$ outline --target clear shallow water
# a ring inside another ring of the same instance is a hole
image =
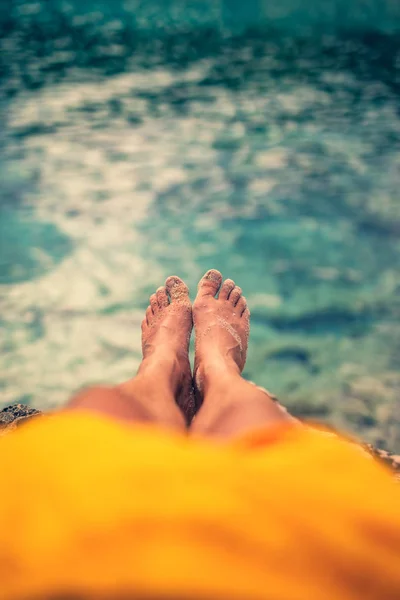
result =
[[[228,39],[213,28],[155,37],[126,30],[114,16],[101,19],[68,12],[46,24],[37,9],[23,13],[3,30],[1,59],[2,127],[0,159],[0,302],[2,333],[0,367],[3,404],[22,400],[42,408],[61,404],[78,386],[95,381],[117,381],[132,374],[140,361],[140,321],[150,293],[172,272],[184,276],[193,291],[203,271],[214,266],[240,283],[252,308],[252,335],[246,376],[276,393],[296,413],[361,433],[365,439],[400,449],[400,337],[399,314],[400,200],[399,42],[395,35],[352,33],[296,41],[263,29]]]

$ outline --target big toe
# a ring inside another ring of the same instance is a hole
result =
[[[222,276],[220,272],[214,269],[211,269],[203,276],[199,283],[198,288],[198,297],[212,296],[213,297],[215,296],[220,288],[222,280]]]
[[[182,303],[186,304],[190,302],[189,299],[189,290],[187,286],[183,281],[183,280],[176,276],[169,276],[166,281],[166,288],[168,292],[172,302]]]

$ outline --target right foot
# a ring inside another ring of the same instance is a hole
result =
[[[240,287],[236,286],[234,281],[228,279],[222,284],[222,274],[216,270],[209,270],[199,282],[197,298],[193,304],[193,317],[196,336],[196,346],[194,376],[195,387],[199,403],[201,402],[205,386],[209,377],[221,373],[241,373],[245,365],[248,343],[250,313]]]

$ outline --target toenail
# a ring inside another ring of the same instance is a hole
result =
[[[219,280],[220,276],[220,273],[215,270],[212,269],[207,272],[205,276],[206,279],[215,280]]]

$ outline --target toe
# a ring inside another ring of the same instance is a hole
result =
[[[220,288],[222,280],[222,276],[220,272],[216,270],[212,269],[206,273],[200,281],[198,287],[198,296],[202,297],[207,296],[215,296]]]
[[[168,295],[167,294],[167,290],[165,286],[161,286],[163,287],[158,288],[156,292],[156,295],[159,308],[163,308],[169,305]]]
[[[189,302],[189,291],[187,285],[183,281],[183,280],[176,276],[170,276],[166,281],[166,288],[171,299],[171,302],[185,303]]]
[[[232,306],[236,306],[241,297],[242,293],[242,291],[240,287],[239,286],[235,286],[235,287],[232,291],[229,297],[229,301],[234,305]]]
[[[242,315],[246,309],[247,307],[247,302],[245,297],[243,296],[241,296],[237,304],[237,309],[240,315]]]
[[[142,333],[144,333],[147,329],[148,327],[147,320],[148,319],[144,318],[141,324]]]
[[[157,299],[156,294],[154,294],[150,296],[150,306],[153,313],[154,315],[157,311],[158,313],[159,308]]]
[[[146,319],[147,325],[150,325],[152,321],[154,316],[153,313],[152,308],[149,306],[146,311]]]
[[[226,300],[228,299],[230,294],[235,287],[235,282],[230,279],[226,279],[222,285],[219,295],[219,299]]]

